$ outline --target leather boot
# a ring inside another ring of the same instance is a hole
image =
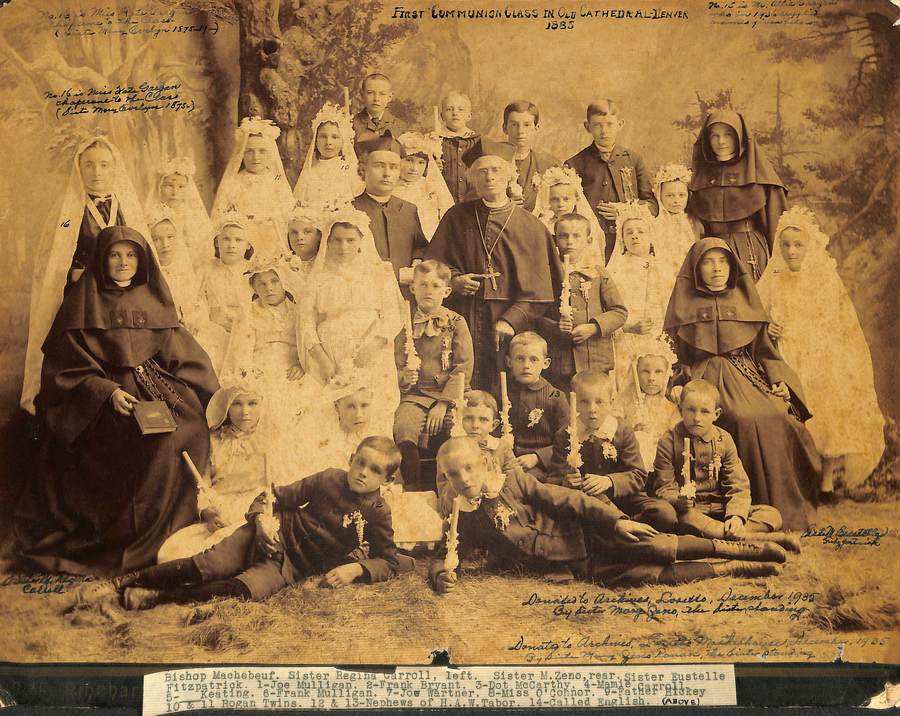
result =
[[[791,533],[781,532],[760,532],[754,533],[748,532],[736,539],[740,540],[756,542],[771,542],[776,544],[791,552],[798,553],[801,551],[799,538],[795,535]]]
[[[758,562],[769,562],[784,563],[787,559],[785,550],[779,545],[769,541],[757,542],[735,541],[712,539],[716,557],[735,560],[742,560]]]
[[[714,573],[718,576],[731,576],[747,578],[774,576],[780,574],[783,569],[781,565],[771,562],[731,561],[717,563],[712,565]]]

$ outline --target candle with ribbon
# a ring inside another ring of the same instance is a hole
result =
[[[347,86],[342,86],[343,93],[343,97],[345,110],[349,116],[351,113],[351,107],[350,103],[349,90]]]
[[[421,366],[421,360],[417,353],[412,330],[411,309],[409,302],[406,302],[406,336],[405,341],[406,363],[406,369],[410,371],[418,371]]]
[[[684,447],[682,455],[683,459],[682,473],[683,483],[678,493],[692,502],[696,496],[696,488],[692,478],[692,472],[691,463],[692,459],[691,452],[691,442],[689,436],[684,439]]]
[[[453,437],[465,437],[466,434],[462,424],[462,413],[465,403],[465,377],[459,374],[459,388],[453,410],[453,422],[450,435]]]
[[[456,495],[453,499],[449,524],[446,540],[446,555],[444,559],[444,570],[449,573],[453,572],[459,565],[458,548],[458,523],[460,508],[460,497]]]
[[[507,375],[505,371],[500,371],[500,378],[501,406],[500,416],[501,424],[501,440],[508,443],[511,448],[514,444],[514,437],[510,417],[511,404],[508,396],[507,383]]]
[[[570,419],[568,428],[569,438],[569,450],[567,458],[567,464],[574,469],[578,470],[582,467],[583,463],[581,455],[581,441],[578,435],[578,424],[577,401],[576,393],[573,391],[569,393],[570,415]]]
[[[563,257],[563,277],[560,295],[559,315],[563,318],[572,319],[573,315],[573,308],[571,302],[570,273],[571,271],[570,259],[568,255]]]
[[[439,107],[435,105],[433,109],[434,131],[436,135],[440,136],[442,129],[442,124],[440,114]]]

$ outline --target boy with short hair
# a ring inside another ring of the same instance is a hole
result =
[[[551,167],[559,165],[559,160],[550,154],[538,150],[533,147],[539,126],[540,118],[538,107],[534,103],[524,100],[518,100],[508,104],[504,109],[502,130],[508,139],[504,142],[499,142],[483,139],[470,150],[464,158],[465,162],[470,166],[478,158],[486,154],[491,154],[499,156],[514,164],[518,172],[517,185],[510,184],[511,196],[515,201],[521,201],[522,205],[527,211],[532,212],[536,203],[541,174]]]
[[[640,156],[632,150],[617,145],[617,137],[624,124],[618,104],[611,99],[600,99],[588,104],[584,128],[594,139],[591,144],[566,161],[566,165],[574,168],[582,179],[584,193],[595,211],[606,238],[606,262],[612,257],[615,241],[616,204],[630,200],[646,204],[655,217],[658,210],[657,201],[653,193],[649,176]]]
[[[365,159],[364,166],[365,191],[353,199],[352,205],[368,216],[377,251],[382,260],[391,262],[405,299],[410,300],[408,285],[411,279],[411,268],[414,262],[420,259],[428,243],[423,232],[416,205],[393,194],[399,182],[403,148],[393,140],[383,142],[379,140],[378,148],[371,150]]]
[[[780,532],[782,518],[777,508],[762,504],[751,504],[750,484],[731,434],[713,423],[721,414],[718,389],[706,380],[694,379],[684,386],[680,400],[681,422],[665,432],[659,441],[654,468],[656,474],[654,493],[674,506],[678,516],[677,529],[679,533],[722,539],[771,540],[792,551],[799,551],[799,541],[792,535]],[[691,481],[696,492],[695,497],[683,496],[685,453],[689,444]]]
[[[618,289],[604,267],[590,263],[585,251],[589,240],[589,219],[576,213],[566,213],[555,222],[554,240],[564,265],[569,265],[568,283],[570,315],[561,315],[558,301],[538,321],[539,330],[549,344],[550,366],[547,377],[552,384],[564,391],[569,392],[571,379],[577,372],[588,369],[596,369],[607,373],[615,368],[615,356],[612,343],[612,335],[624,326],[627,318],[627,311]]]
[[[455,403],[471,379],[474,362],[472,339],[465,320],[458,314],[444,307],[442,302],[450,293],[451,272],[447,265],[433,258],[419,263],[414,268],[411,289],[415,302],[414,314],[409,325],[395,338],[395,354],[401,397],[394,419],[394,438],[402,454],[401,471],[405,488],[410,489],[420,482],[419,467],[419,444],[442,433],[450,404]],[[410,326],[413,336],[407,335]]]
[[[398,564],[389,509],[380,495],[380,487],[391,479],[399,466],[400,454],[392,440],[378,435],[365,438],[354,451],[349,470],[328,469],[287,486],[271,486],[275,505],[269,504],[264,492],[248,508],[246,524],[204,553],[150,567],[116,578],[113,582],[126,609],[145,609],[163,603],[188,603],[220,597],[250,598],[257,602],[304,578],[324,572],[323,585],[338,588],[360,580],[371,583],[388,580],[397,574]],[[277,520],[270,519],[273,510]]]
[[[516,335],[511,339],[506,359],[510,378],[507,382],[510,406],[510,422],[514,439],[514,452],[521,468],[543,482],[552,465],[554,436],[569,424],[569,405],[564,394],[542,377],[541,373],[550,366],[547,341],[535,332],[527,331]]]
[[[460,562],[473,549],[484,548],[494,563],[511,568],[524,567],[544,571],[572,570],[581,577],[611,586],[637,586],[647,584],[675,584],[726,575],[749,577],[776,575],[787,556],[777,544],[748,543],[661,534],[650,526],[631,520],[610,502],[558,486],[544,484],[520,472],[507,474],[499,491],[486,485],[493,475],[472,438],[450,438],[438,452],[438,473],[448,480],[448,509],[456,501],[459,506],[457,533]],[[455,569],[448,570],[442,557],[429,567],[429,582],[441,595],[453,590],[459,578]],[[714,564],[689,561],[709,558],[725,559]]]
[[[466,435],[476,441],[491,469],[491,474],[497,476],[501,479],[504,474],[522,470],[510,444],[491,434],[500,425],[498,405],[495,398],[488,392],[479,390],[470,390],[465,393],[463,404],[459,412],[462,427]],[[448,484],[446,477],[438,473],[436,477],[436,488],[438,495],[438,502],[443,513],[449,512]]]
[[[580,446],[581,466],[576,469],[569,464],[569,453],[572,442],[569,426],[559,431],[554,441],[551,475],[549,481],[610,501],[626,514],[663,532],[674,532],[676,520],[675,511],[666,501],[648,496],[644,490],[647,475],[636,438],[631,428],[613,414],[614,388],[612,379],[606,374],[596,370],[578,372],[571,382],[576,399],[577,425],[577,442]]]
[[[473,188],[469,186],[466,163],[462,157],[479,142],[479,135],[467,125],[472,116],[471,102],[468,96],[458,91],[451,91],[442,98],[440,105],[440,124],[436,129],[442,141],[442,174],[448,188],[456,203],[476,198]]]
[[[352,124],[355,135],[355,148],[357,156],[362,160],[367,152],[371,149],[372,143],[386,136],[397,138],[403,131],[397,118],[393,116],[388,107],[393,98],[392,84],[389,78],[381,73],[370,73],[363,80],[361,89],[364,108],[352,118]]]

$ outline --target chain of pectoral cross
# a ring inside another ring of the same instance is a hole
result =
[[[515,209],[510,212],[499,231],[496,238],[488,249],[485,233],[487,226],[487,220],[483,230],[476,208],[475,216],[481,240],[486,256],[487,271],[480,276],[488,279],[491,283],[492,288],[495,293],[498,289],[496,278],[501,274],[494,269],[492,255],[494,251],[499,243],[503,233]]]

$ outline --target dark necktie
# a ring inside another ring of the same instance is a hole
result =
[[[94,200],[95,205],[97,208],[98,212],[101,216],[106,224],[110,224],[111,202],[111,198]]]

